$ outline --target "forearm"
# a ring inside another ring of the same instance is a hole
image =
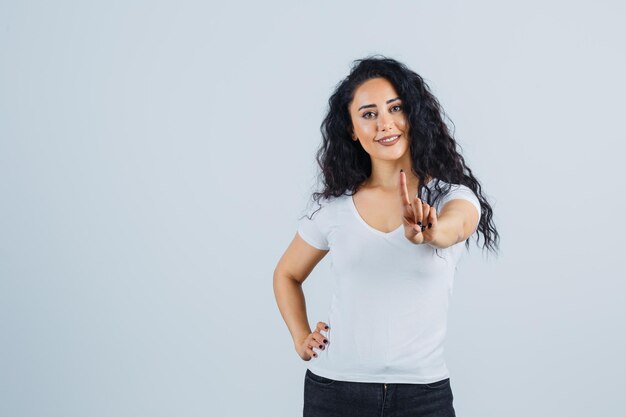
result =
[[[463,235],[463,222],[458,220],[458,217],[448,216],[450,217],[441,217],[437,219],[437,226],[434,230],[434,237],[428,244],[436,248],[444,249],[459,242]]]
[[[295,280],[283,275],[279,273],[274,273],[274,291],[276,300],[281,314],[291,334],[294,344],[308,336],[311,332],[306,311],[306,303],[301,284]]]

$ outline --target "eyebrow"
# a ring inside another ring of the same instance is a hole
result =
[[[359,111],[364,108],[378,107],[374,104],[368,104],[360,107],[359,108],[357,111]],[[396,100],[398,100],[401,98],[397,97],[386,101],[387,105],[388,104]]]

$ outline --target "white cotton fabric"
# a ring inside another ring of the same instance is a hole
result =
[[[414,245],[405,238],[403,225],[387,234],[368,225],[359,214],[350,195],[320,199],[321,209],[315,201],[298,223],[298,234],[310,245],[329,252],[333,277],[332,299],[327,316],[314,320],[328,322],[330,329],[322,333],[327,335],[329,342],[324,350],[314,348],[319,357],[310,359],[307,366],[313,373],[332,379],[346,381],[392,383],[431,383],[450,377],[444,358],[444,342],[446,334],[448,306],[453,287],[453,279],[457,263],[464,250],[464,241],[438,251],[440,258],[429,244]],[[453,199],[465,199],[475,206],[480,218],[481,210],[479,201],[471,188],[455,183],[449,193],[441,197],[435,206],[438,214],[447,202]],[[435,193],[434,180],[425,185]],[[441,188],[446,184],[440,180]]]

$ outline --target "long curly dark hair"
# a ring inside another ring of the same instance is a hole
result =
[[[480,184],[466,165],[463,157],[457,150],[457,144],[443,120],[443,109],[421,76],[396,60],[378,54],[354,61],[349,75],[338,83],[329,99],[328,111],[321,125],[323,141],[315,157],[321,170],[320,175],[323,185],[323,191],[311,194],[318,205],[320,199],[355,194],[361,185],[371,174],[371,158],[358,141],[351,141],[352,122],[349,110],[356,89],[367,80],[383,76],[394,86],[404,106],[410,128],[410,149],[413,173],[419,178],[419,183],[424,184],[427,177],[434,178],[434,199],[428,187],[421,186],[417,196],[432,206],[442,196],[448,192],[452,184],[462,184],[470,188],[478,197],[481,207],[481,216],[477,231],[477,245],[482,234],[484,238],[483,247],[495,252],[498,247],[499,236],[492,218],[493,214],[491,206],[483,195]],[[464,244],[469,250],[469,238]],[[439,184],[440,179],[446,183],[443,187]]]

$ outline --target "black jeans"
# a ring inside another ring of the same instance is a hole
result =
[[[331,379],[317,375],[307,369],[305,376],[303,417],[444,417],[455,417],[455,411],[453,407],[453,396],[449,378],[428,384],[386,383],[379,383],[340,381]]]

